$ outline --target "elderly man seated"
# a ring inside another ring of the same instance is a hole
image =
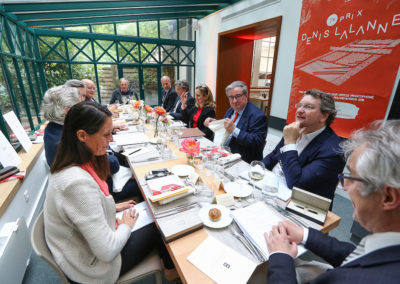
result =
[[[286,183],[289,188],[295,186],[325,197],[331,199],[333,199],[338,180],[337,176],[343,169],[345,165],[345,161],[340,151],[339,145],[342,140],[336,134],[329,126],[334,121],[336,114],[335,103],[332,95],[313,89],[307,91],[303,97],[297,105],[296,117],[296,121],[284,127],[283,134],[283,138],[273,151],[262,160],[267,169],[271,170],[281,177],[281,181]]]
[[[248,89],[245,83],[241,81],[235,81],[226,87],[225,91],[231,107],[227,111],[225,114],[224,126],[226,130],[230,135],[226,143],[231,149],[232,153],[237,153],[241,154],[243,160],[249,163],[254,160],[261,160],[267,131],[267,119],[265,115],[262,111],[249,101]],[[208,118],[205,122],[205,126],[209,127],[209,123],[216,119]]]
[[[307,229],[301,228],[287,221],[280,223],[269,232],[264,234],[270,254],[268,269],[268,283],[297,283],[294,263],[293,259],[297,256],[297,243],[304,243],[305,247],[328,262],[335,267],[317,276],[311,283],[399,283],[400,275],[400,173],[398,165],[400,158],[400,120],[384,122],[381,127],[376,123],[368,131],[358,131],[343,146],[346,156],[350,155],[348,163],[349,175],[339,175],[344,190],[348,192],[354,207],[353,218],[372,234],[363,238],[357,247],[350,243],[342,242],[313,229]]]

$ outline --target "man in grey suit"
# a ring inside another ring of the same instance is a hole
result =
[[[335,268],[325,271],[310,282],[313,283],[398,283],[400,275],[400,169],[397,164],[400,159],[400,120],[380,122],[373,123],[369,130],[358,131],[346,142],[342,145],[345,155],[350,157],[347,166],[350,174],[340,174],[339,178],[345,191],[349,193],[354,209],[353,218],[372,234],[363,238],[357,247],[350,243],[342,242],[311,228],[305,229],[287,221],[282,222],[272,228],[271,233],[265,233],[265,237],[270,254],[269,258],[268,283],[297,283],[295,270],[294,259],[297,254],[297,243],[303,243],[305,247],[331,264]]]

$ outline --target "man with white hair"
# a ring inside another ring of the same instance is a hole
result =
[[[162,76],[161,81],[162,87],[163,89],[161,93],[162,99],[162,107],[168,112],[174,111],[173,110],[173,108],[176,100],[178,96],[175,90],[171,86],[171,79],[167,76]]]
[[[121,78],[120,81],[120,87],[117,89],[113,91],[112,96],[110,102],[110,104],[118,103],[120,104],[127,103],[135,96],[135,100],[139,100],[139,98],[135,90],[130,88],[129,87],[129,81],[125,78]]]
[[[265,233],[265,237],[270,254],[269,258],[268,283],[297,283],[294,263],[293,259],[297,256],[297,243],[303,243],[305,247],[331,264],[335,268],[325,271],[310,282],[313,283],[398,283],[400,278],[400,168],[397,164],[400,160],[400,121],[394,120],[381,123],[375,123],[367,130],[356,131],[349,140],[342,144],[345,155],[350,157],[347,166],[350,174],[340,174],[339,178],[343,186],[344,190],[348,192],[354,208],[353,218],[372,234],[363,238],[357,247],[350,243],[342,242],[311,228],[307,229],[299,227],[291,222],[285,221],[273,227],[270,233]]]

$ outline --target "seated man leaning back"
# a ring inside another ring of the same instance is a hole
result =
[[[226,130],[230,135],[226,143],[231,149],[232,153],[239,153],[242,157],[243,160],[249,163],[254,160],[261,160],[267,131],[267,119],[265,115],[262,111],[249,101],[248,89],[245,83],[241,81],[235,81],[226,87],[225,91],[231,107],[227,111],[225,114],[224,126]],[[213,118],[207,118],[204,124],[207,128],[212,120],[216,120]]]
[[[315,89],[311,89],[306,92],[301,100],[296,106],[296,121],[284,127],[282,139],[273,151],[262,160],[267,169],[271,170],[281,177],[281,181],[285,182],[289,188],[295,186],[333,200],[335,190],[338,182],[338,174],[341,173],[345,165],[345,161],[341,153],[339,144],[342,140],[330,127],[336,116],[335,102],[331,95]]]

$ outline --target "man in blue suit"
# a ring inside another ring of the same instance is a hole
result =
[[[341,242],[314,229],[305,229],[287,221],[282,222],[272,228],[270,233],[264,233],[269,252],[268,283],[297,283],[294,263],[293,259],[297,256],[297,243],[303,243],[305,247],[328,262],[335,267],[323,272],[310,282],[315,283],[399,283],[400,275],[400,176],[398,164],[400,157],[400,120],[387,121],[382,125],[374,123],[369,130],[356,132],[343,146],[346,156],[350,155],[348,165],[349,175],[340,174],[340,180],[344,189],[348,192],[354,207],[353,218],[372,234],[365,237],[356,248],[353,244]]]
[[[225,90],[231,106],[227,111],[225,115],[224,127],[230,135],[225,146],[229,146],[232,152],[233,153],[240,153],[243,160],[249,163],[255,160],[261,160],[267,131],[267,118],[263,112],[249,101],[248,89],[245,83],[241,81],[235,81],[228,85]],[[216,119],[207,118],[204,125],[208,127],[209,123]]]
[[[281,181],[285,183],[289,189],[295,186],[330,199],[333,199],[338,180],[337,175],[341,173],[345,165],[345,161],[341,153],[339,144],[342,141],[329,126],[334,120],[336,115],[335,103],[333,97],[329,94],[313,89],[307,91],[301,100],[297,105],[296,117],[296,121],[284,127],[283,132],[283,138],[273,151],[262,160],[267,169],[271,170],[281,177]]]

